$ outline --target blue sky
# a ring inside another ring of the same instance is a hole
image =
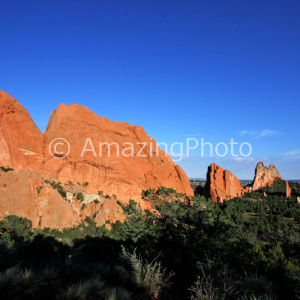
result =
[[[214,146],[220,142],[229,143],[231,138],[240,144],[244,142],[250,143],[253,151],[249,157],[211,157],[201,154],[200,149],[192,150],[189,156],[178,162],[190,177],[205,177],[208,164],[216,162],[242,179],[253,178],[255,164],[260,160],[267,164],[274,163],[285,178],[290,179],[300,178],[299,104],[300,94],[300,1],[253,0],[249,1],[155,0],[96,0],[8,1],[0,0],[0,88],[15,97],[29,112],[40,129],[44,130],[51,112],[62,102],[66,104],[77,103],[88,107],[93,111],[114,121],[121,121],[143,126],[148,134],[158,141],[170,145],[175,142],[185,142],[188,137],[203,139]]]

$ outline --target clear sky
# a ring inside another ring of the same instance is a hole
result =
[[[300,179],[300,142],[299,138],[300,78],[300,1],[264,0],[215,1],[197,0],[90,0],[12,1],[0,0],[0,88],[15,97],[29,112],[40,129],[44,131],[51,112],[62,102],[66,104],[76,103],[87,106],[93,111],[114,121],[121,121],[143,126],[148,134],[158,141],[170,145],[175,142],[185,143],[188,137],[209,142],[214,146],[220,142],[229,143],[232,137],[237,143],[249,142],[254,150],[249,157],[209,157],[209,151],[202,153],[199,148],[191,151],[189,156],[178,162],[190,177],[205,177],[208,164],[216,162],[242,179],[253,178],[256,163],[261,160],[266,164],[274,163],[286,179]]]

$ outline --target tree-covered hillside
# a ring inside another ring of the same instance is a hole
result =
[[[274,195],[266,197],[251,195],[217,204],[200,196],[187,197],[173,190],[161,187],[157,191],[149,190],[143,192],[144,201],[150,201],[155,209],[142,211],[132,199],[127,206],[121,205],[128,218],[124,223],[119,222],[97,228],[93,219],[87,218],[85,223],[75,228],[61,231],[46,229],[31,229],[31,221],[10,215],[1,221],[0,250],[0,291],[1,299],[241,299],[299,299],[300,285],[300,248],[299,243],[300,233],[299,226],[300,204],[293,198],[288,199],[282,196]]]

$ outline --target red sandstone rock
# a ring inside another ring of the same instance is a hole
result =
[[[111,224],[117,222],[115,221],[119,221],[123,222],[125,219],[122,208],[117,204],[116,199],[112,198],[107,198],[106,200],[101,203],[97,204],[93,203],[90,203],[86,204],[86,205],[82,211],[83,216],[91,216],[89,217],[94,216],[94,220],[98,226],[105,225],[108,220]]]
[[[214,163],[208,167],[206,184],[204,190],[205,195],[211,198],[212,201],[217,202],[221,202],[225,200],[228,200],[235,197],[240,197],[245,191],[241,186],[239,181],[229,170],[224,170],[220,167]]]
[[[112,223],[118,220],[124,221],[124,216],[121,207],[117,204],[116,199],[103,198],[98,203],[94,202],[88,203],[82,206],[82,202],[73,197],[72,201],[63,198],[58,191],[45,182],[45,181],[37,171],[22,170],[20,171],[12,171],[6,172],[0,171],[0,191],[1,195],[0,206],[0,218],[13,214],[22,217],[26,217],[32,221],[33,227],[40,228],[48,227],[61,229],[75,226],[84,221],[86,216],[92,217],[98,226],[104,225],[108,219]],[[67,191],[76,191],[75,195],[79,192],[85,193],[82,188],[75,185],[64,185],[63,188]]]
[[[46,146],[54,139],[58,137],[64,138],[70,143],[70,154],[64,159],[53,158],[46,150],[41,171],[46,177],[54,175],[62,182],[72,181],[81,183],[88,182],[87,191],[91,193],[101,190],[106,194],[116,194],[121,201],[125,202],[132,198],[138,201],[141,200],[141,189],[156,188],[162,186],[171,187],[182,193],[192,194],[188,178],[182,169],[174,164],[170,157],[163,151],[156,147],[156,142],[146,134],[143,128],[125,123],[113,122],[105,118],[101,118],[85,107],[77,105],[60,105],[58,109],[53,112],[44,135],[44,145]],[[100,143],[107,143],[111,145],[109,150],[107,145],[100,146]],[[88,149],[93,151],[82,151]],[[131,154],[132,156],[123,156]],[[145,149],[141,148],[146,145]]]
[[[81,222],[81,220],[78,214],[72,209],[71,204],[64,200],[57,190],[53,189],[50,185],[45,183],[40,174],[35,171],[23,170],[19,171],[12,171],[6,172],[0,171],[0,191],[1,195],[0,204],[0,217],[3,218],[4,216],[13,214],[21,217],[25,217],[31,220],[33,224],[33,227],[42,228],[46,227],[57,228],[71,227]]]
[[[269,186],[269,188],[273,184],[275,180],[279,178],[279,179],[283,180],[282,176],[280,174],[274,165],[272,163],[267,169],[262,162],[259,162],[256,167],[255,171],[255,175],[253,183],[253,190],[255,190]]]
[[[43,178],[58,181],[65,183],[71,181],[82,185],[87,182],[84,192],[95,194],[102,190],[104,194],[115,195],[122,202],[126,202],[131,198],[139,202],[142,208],[149,208],[149,204],[141,199],[141,191],[149,188],[168,187],[189,195],[193,195],[188,178],[183,170],[173,162],[171,158],[162,150],[156,147],[156,142],[146,134],[142,127],[118,122],[113,122],[103,117],[101,118],[87,108],[79,105],[60,105],[51,115],[46,131],[43,135],[34,123],[26,110],[13,98],[4,92],[0,91],[0,166],[8,166],[16,170],[32,170],[40,183]],[[14,171],[16,183],[23,185],[24,190],[19,197],[14,198],[15,205],[9,207],[8,203],[13,200],[9,194],[5,192],[5,197],[0,200],[0,204],[7,210],[1,214],[19,214],[33,220],[34,226],[65,227],[71,226],[86,216],[86,212],[95,213],[91,202],[87,204],[83,214],[79,203],[69,204],[50,189],[46,188],[37,197],[26,185],[33,186],[30,178],[26,181],[25,176],[32,174],[26,171],[22,176],[22,181]],[[101,204],[102,210],[95,212],[99,221],[105,217],[113,221],[123,218],[115,199],[110,199]],[[55,150],[54,143],[50,148],[54,157],[49,152],[49,147],[52,141],[57,138],[64,138],[70,144],[70,152],[68,156],[62,158],[67,151],[66,145],[58,144]],[[47,208],[43,213],[40,221],[36,209],[31,209],[26,206],[36,202],[47,203]],[[110,153],[107,146],[103,145],[101,154],[99,142],[112,144]],[[8,172],[3,178],[3,185],[8,178],[12,173]],[[60,213],[66,211],[67,215],[64,219]],[[88,143],[84,149],[88,137]],[[94,151],[82,151],[89,149]],[[16,188],[16,184],[10,182]],[[73,197],[69,193],[68,197]]]
[[[9,166],[15,169],[37,169],[42,161],[42,146],[43,136],[41,132],[35,124],[28,113],[16,100],[6,93],[0,90],[0,162],[1,166]]]
[[[287,179],[286,181],[286,197],[291,197],[291,187],[290,189]]]
[[[156,142],[146,134],[143,128],[125,123],[113,122],[105,118],[101,118],[87,108],[77,105],[66,106],[62,104],[53,112],[44,135],[44,145],[48,148],[49,142],[58,137],[65,138],[70,144],[70,154],[64,159],[53,158],[46,150],[41,171],[45,176],[55,176],[62,182],[72,181],[81,183],[88,182],[87,192],[96,192],[100,190],[109,195],[116,194],[121,201],[126,202],[131,198],[140,201],[142,189],[155,188],[162,186],[171,187],[180,192],[192,195],[188,177],[180,167],[175,165],[169,156],[162,150],[156,149]],[[110,151],[107,145],[100,146],[100,143],[107,143],[111,145]],[[125,157],[123,154],[127,155],[132,153],[132,156]],[[129,147],[133,144],[133,152]],[[82,152],[86,149],[93,150]],[[141,148],[146,145],[145,149]]]

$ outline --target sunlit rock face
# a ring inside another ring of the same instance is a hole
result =
[[[43,135],[42,133],[35,124],[29,114],[21,104],[5,92],[0,91],[0,162],[1,166],[9,166],[15,169],[38,169],[42,162],[43,158],[42,153],[43,139]]]
[[[53,158],[47,150],[43,158],[42,173],[46,176],[55,176],[62,182],[72,181],[81,183],[88,182],[87,191],[92,194],[100,190],[109,195],[115,194],[124,202],[131,198],[140,200],[142,189],[155,188],[162,186],[173,188],[179,192],[193,194],[188,178],[182,169],[174,164],[172,160],[164,151],[159,149],[155,141],[147,135],[142,127],[119,122],[113,122],[104,117],[100,117],[85,107],[77,105],[61,105],[51,115],[47,128],[44,134],[44,144],[46,145],[55,138],[64,138],[70,145],[70,154],[64,159]]]
[[[14,198],[15,202],[25,203],[24,211],[29,219],[34,219],[34,225],[54,227],[61,227],[76,223],[85,216],[88,211],[96,215],[98,219],[107,218],[113,221],[123,218],[116,201],[126,202],[130,199],[134,199],[144,208],[150,208],[149,203],[142,200],[141,195],[142,190],[163,186],[175,189],[179,192],[193,195],[189,180],[182,168],[174,163],[168,154],[159,148],[154,140],[148,136],[142,127],[119,122],[113,122],[104,117],[100,117],[83,106],[73,104],[68,106],[61,104],[52,113],[44,135],[36,126],[28,113],[22,105],[7,93],[0,91],[0,166],[14,168],[14,173],[7,172],[1,180],[7,180],[12,176],[22,186],[21,190],[33,185],[31,181],[25,179],[26,175],[34,176],[29,173],[24,173],[21,180],[18,172],[23,170],[32,171],[39,180],[47,180],[65,183],[71,182],[75,184],[79,183],[84,194],[107,195],[112,197],[96,204],[92,201],[86,199],[85,208],[81,212],[81,206],[71,194],[76,192],[70,190],[66,196],[66,201],[59,195],[53,197],[53,191],[45,187],[42,194],[36,195],[32,192],[21,193],[19,197]],[[37,210],[25,210],[26,204],[39,202],[41,195],[49,201],[49,210],[43,213],[43,217],[37,217]],[[65,210],[68,217],[64,220],[57,215],[57,219],[46,220],[45,214],[55,215]],[[62,202],[63,208],[57,205],[58,209],[51,209],[51,201]],[[21,213],[21,205],[18,209],[10,208],[7,213]],[[7,190],[1,200],[5,204],[10,198]],[[59,142],[55,147],[54,139]],[[102,211],[96,210],[101,206]],[[69,222],[70,217],[73,221]]]
[[[276,179],[280,179],[283,180],[283,179],[276,167],[272,164],[268,167],[265,167],[263,163],[259,162],[256,167],[255,171],[255,175],[253,183],[253,190],[255,190],[269,186],[273,186],[272,185]]]
[[[215,202],[221,202],[225,200],[228,200],[232,198],[242,196],[245,191],[245,189],[241,187],[239,180],[228,170],[224,170],[219,166],[214,163],[208,167],[206,183],[204,190],[204,194],[208,197]]]

